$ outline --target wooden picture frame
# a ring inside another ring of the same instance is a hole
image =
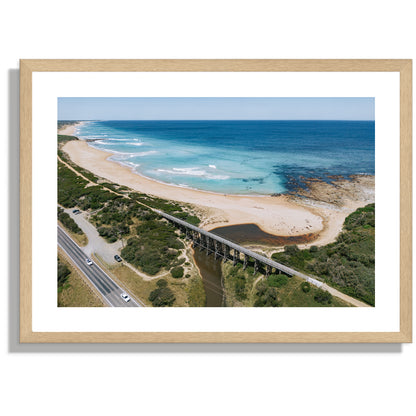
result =
[[[353,343],[399,343],[412,342],[412,130],[412,60],[406,60],[21,60],[20,65],[20,343],[27,343]],[[396,332],[34,332],[32,325],[32,116],[32,75],[38,72],[150,72],[156,72],[366,72],[395,72],[400,74],[400,272],[400,331]]]

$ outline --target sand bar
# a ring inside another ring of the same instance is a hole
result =
[[[351,204],[341,207],[325,204],[321,206],[309,201],[296,201],[285,195],[270,197],[242,196],[218,194],[174,186],[158,182],[139,175],[127,167],[108,159],[112,154],[89,146],[85,141],[77,140],[66,143],[63,149],[76,164],[107,180],[130,188],[137,191],[169,200],[177,201],[195,205],[203,219],[201,227],[208,230],[221,226],[250,223],[256,224],[265,231],[272,234],[282,236],[294,236],[315,233],[321,233],[314,244],[325,244],[333,240],[341,229],[344,218],[357,207],[365,205],[368,201],[355,201]]]

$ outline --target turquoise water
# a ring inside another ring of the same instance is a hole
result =
[[[112,152],[111,159],[128,166],[137,173],[161,182],[192,188],[227,194],[264,195],[286,192],[303,185],[304,178],[320,178],[329,182],[335,176],[347,177],[356,174],[374,174],[374,121],[224,121],[90,121],[78,128],[76,135],[81,139],[96,140],[90,143],[95,148]]]

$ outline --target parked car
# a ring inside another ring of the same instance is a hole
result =
[[[78,209],[74,209],[72,212],[75,214],[79,214],[80,212],[80,210]]]
[[[86,261],[87,265],[92,266],[93,264],[92,260],[89,258],[87,258]]]
[[[116,254],[114,257],[114,259],[118,262],[122,262],[122,258],[118,255]]]
[[[129,302],[130,301],[130,297],[125,293],[123,293],[122,292],[121,297],[125,302]]]

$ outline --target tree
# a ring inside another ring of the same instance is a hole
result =
[[[273,287],[268,287],[265,282],[260,282],[257,287],[256,295],[259,296],[254,304],[255,307],[276,307],[281,306],[281,302],[279,302],[278,298],[278,294],[277,290]]]
[[[168,283],[165,279],[161,279],[157,281],[156,284],[159,288],[167,287]]]
[[[311,288],[311,286],[309,282],[304,282],[301,284],[301,288],[304,293],[306,293],[310,292]]]
[[[151,292],[149,296],[149,300],[151,301],[153,306],[156,307],[171,306],[174,302],[176,299],[172,291],[169,287],[164,287],[160,288],[160,287]]]
[[[322,304],[331,304],[332,302],[332,295],[328,292],[321,289],[318,289],[314,297],[314,300]]]
[[[297,254],[300,250],[297,245],[286,245],[284,248],[284,252],[289,255],[293,255]]]
[[[288,278],[286,275],[282,274],[278,275],[273,274],[269,276],[267,281],[269,286],[274,287],[281,287],[287,284],[288,282]]]
[[[182,278],[184,274],[184,268],[180,266],[178,266],[173,268],[172,267],[171,274],[173,278]]]

